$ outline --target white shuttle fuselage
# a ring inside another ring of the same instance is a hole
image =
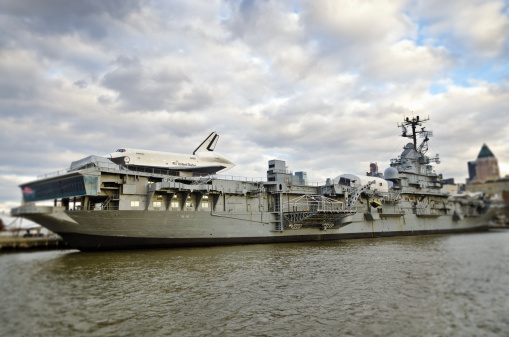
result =
[[[211,174],[225,171],[235,166],[235,164],[221,154],[213,151],[218,140],[219,136],[213,131],[198,148],[194,151],[192,155],[128,148],[122,148],[113,153],[109,154],[108,158],[115,163],[121,165],[129,166],[150,167],[166,169],[176,171],[184,171]]]

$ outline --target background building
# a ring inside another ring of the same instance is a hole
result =
[[[483,145],[480,152],[477,158],[475,167],[476,175],[476,179],[481,182],[484,182],[500,178],[500,174],[497,159],[485,143]]]
[[[468,162],[468,170],[469,178],[467,178],[466,183],[466,184],[470,184],[469,183],[477,178],[476,169],[476,161],[472,161]]]
[[[465,190],[469,192],[482,192],[484,195],[492,197],[495,196],[502,198],[503,191],[509,191],[509,178],[508,177],[481,183],[475,183],[465,186]]]
[[[485,143],[483,145],[477,157],[476,161],[468,162],[469,178],[467,179],[467,183],[465,187],[465,191],[470,192],[482,192],[484,195],[492,197],[497,196],[502,198],[503,191],[509,191],[509,177],[501,178],[497,159]]]

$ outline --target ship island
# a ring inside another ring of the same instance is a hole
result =
[[[35,180],[21,185],[22,205],[11,210],[11,215],[29,219],[60,235],[70,247],[83,251],[201,246],[295,242],[445,233],[458,233],[488,230],[489,222],[498,208],[481,194],[450,194],[443,191],[443,177],[435,172],[433,163],[440,164],[439,156],[427,157],[428,143],[433,132],[425,130],[423,124],[430,119],[404,118],[399,125],[401,136],[413,141],[404,145],[401,155],[390,160],[390,166],[379,174],[376,163],[371,163],[370,172],[362,174],[343,174],[322,184],[307,184],[307,172],[288,172],[285,161],[275,159],[269,161],[266,179],[228,178],[218,174],[234,166],[233,162],[215,151],[219,136],[214,132],[190,155],[122,148],[107,156],[90,156],[71,163],[70,168],[44,175]],[[39,204],[50,201],[51,206]]]

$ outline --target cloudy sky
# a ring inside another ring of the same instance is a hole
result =
[[[92,154],[106,154],[124,147],[191,153],[210,132],[217,131],[221,137],[215,149],[238,164],[228,174],[264,178],[269,159],[285,159],[291,171],[307,171],[310,182],[320,182],[343,173],[360,173],[368,171],[370,161],[377,162],[382,172],[408,140],[401,137],[397,124],[406,116],[430,117],[426,128],[434,132],[428,154],[440,153],[441,163],[435,170],[462,183],[467,176],[467,161],[474,160],[485,142],[497,157],[503,175],[509,174],[509,7],[507,2],[486,0],[361,1],[341,0],[224,1],[64,0],[0,0],[0,210],[6,210],[20,203],[19,184],[35,179],[39,175],[68,167],[70,162]]]

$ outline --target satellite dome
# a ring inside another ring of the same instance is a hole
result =
[[[384,172],[384,179],[389,180],[395,180],[400,179],[398,170],[396,168],[392,167],[388,167]]]

